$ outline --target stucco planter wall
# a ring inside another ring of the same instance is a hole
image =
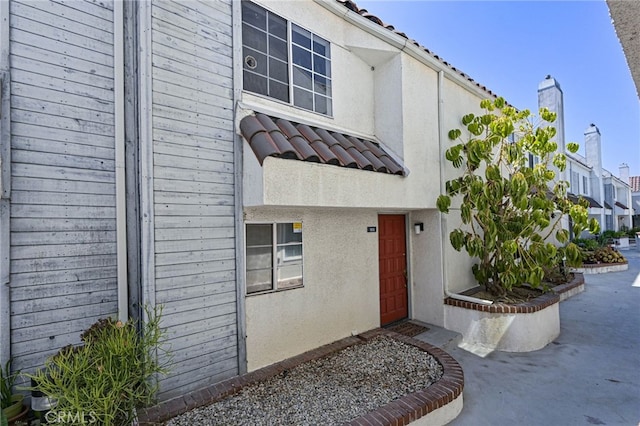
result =
[[[554,293],[559,295],[561,302],[567,299],[584,291],[585,286],[584,275],[578,272],[574,272],[574,276],[572,280],[568,283],[555,286],[552,290]]]
[[[629,239],[628,237],[621,237],[617,238],[614,238],[614,242],[616,246],[617,249],[622,250],[627,250],[630,248]]]
[[[576,268],[572,268],[572,271],[584,274],[599,274],[603,273],[624,271],[628,269],[628,263],[602,263],[598,264],[584,264],[580,267]]]
[[[560,332],[559,303],[560,296],[554,293],[548,293],[528,302],[514,305],[495,303],[491,305],[486,305],[449,298],[445,299],[445,328],[461,333],[462,339],[460,346],[476,353],[490,352],[496,350],[511,352],[528,352],[543,348],[557,337]]]

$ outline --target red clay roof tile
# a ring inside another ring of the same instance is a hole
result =
[[[632,192],[639,192],[640,190],[640,176],[632,176],[629,178],[629,182]]]
[[[324,142],[320,136],[310,127],[306,125],[301,124],[297,126],[297,127],[302,136],[304,136],[307,141],[309,141],[310,146],[316,151],[324,163],[330,164],[339,165],[339,161],[337,157],[329,148]]]
[[[298,131],[290,121],[282,119],[278,119],[276,123],[282,132],[284,136],[286,136],[291,144],[292,144],[298,153],[301,160],[313,162],[321,162],[320,158],[314,149],[312,149],[308,142]]]
[[[280,118],[276,118],[258,113],[254,116],[247,116],[240,121],[240,129],[243,136],[247,141],[261,164],[267,156],[308,161],[358,169],[405,176],[405,172],[401,164],[397,162],[375,142],[336,132],[330,132],[325,129],[296,123]]]

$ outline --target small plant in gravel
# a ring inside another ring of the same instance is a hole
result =
[[[446,193],[439,196],[437,206],[441,213],[449,213],[454,198],[460,199],[459,212],[463,225],[450,233],[450,242],[456,251],[464,250],[479,261],[472,268],[475,279],[492,294],[499,297],[505,296],[514,287],[527,283],[533,287],[541,286],[546,268],[553,268],[560,258],[572,267],[581,264],[580,249],[569,241],[569,231],[560,227],[561,218],[567,216],[572,219],[574,236],[587,229],[593,234],[599,231],[598,221],[588,219],[587,202],[583,199],[576,205],[567,198],[568,182],[556,179],[556,170],[565,170],[567,157],[557,151],[558,146],[553,140],[556,133],[555,127],[546,125],[555,122],[556,114],[544,108],[540,110],[541,124],[533,124],[529,110],[519,111],[509,105],[501,98],[481,101],[482,115],[470,113],[461,118],[463,129],[452,129],[448,135],[453,144],[445,153],[445,158],[461,173],[458,177],[446,182]],[[533,167],[529,167],[529,154],[535,155],[541,161]],[[576,143],[568,143],[567,149],[574,153],[579,149]],[[549,240],[554,237],[564,247],[558,247]]]
[[[167,355],[164,359],[169,359],[168,354],[164,347],[164,333],[160,327],[161,308],[147,309],[147,320],[138,331],[136,321],[131,320],[124,323],[110,318],[99,320],[81,335],[82,346],[66,346],[45,362],[45,368],[30,376],[37,384],[37,389],[56,402],[55,406],[46,417],[58,419],[82,419],[106,426],[130,424],[135,417],[135,408],[152,403],[157,390],[157,375],[166,373],[166,365],[158,363],[158,352],[163,352]]]

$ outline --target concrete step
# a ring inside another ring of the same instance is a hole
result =
[[[452,349],[458,346],[462,338],[462,334],[431,324],[424,323],[413,320],[411,321],[428,328],[427,331],[413,337],[413,338],[430,344],[446,351],[448,349]]]

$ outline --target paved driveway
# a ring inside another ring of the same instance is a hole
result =
[[[451,345],[444,348],[462,365],[465,375],[464,409],[452,425],[470,426],[531,425],[557,426],[578,425],[640,425],[640,251],[625,251],[625,255],[629,260],[629,271],[586,276],[586,290],[562,303],[560,307],[561,323],[561,336],[542,350],[524,354],[496,352],[482,358]]]

